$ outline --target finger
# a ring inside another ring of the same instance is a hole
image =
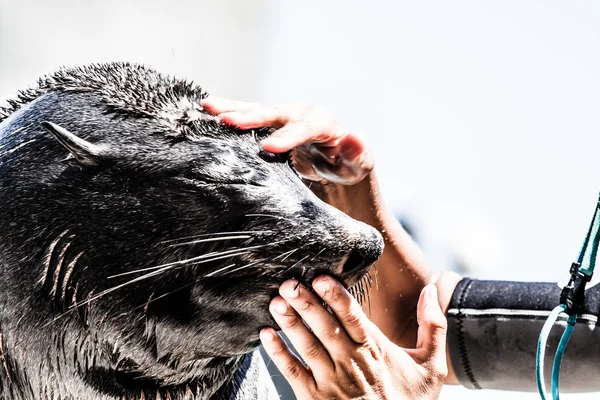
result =
[[[202,100],[201,99],[201,104],[204,109],[211,114],[216,115],[226,112],[245,110],[253,108],[258,106],[258,103],[251,102],[237,101],[223,98],[211,95]]]
[[[314,385],[314,378],[308,369],[304,367],[299,359],[291,353],[281,338],[273,328],[263,328],[260,333],[260,339],[264,349],[271,358],[279,370],[289,383],[296,394],[305,393],[307,387]]]
[[[313,283],[313,287],[318,295],[328,304],[347,333],[354,342],[363,343],[374,337],[376,341],[381,333],[372,323],[364,313],[358,303],[338,281],[328,276],[319,276]]]
[[[359,136],[353,133],[347,133],[339,139],[336,147],[331,147],[319,146],[321,151],[325,154],[339,158],[343,163],[360,166],[362,168],[373,168],[373,163],[369,153],[366,148],[365,143]],[[333,154],[328,154],[333,152]]]
[[[310,160],[310,149],[308,149],[308,146],[300,146],[291,151],[290,157],[291,163],[293,167],[300,176],[304,179],[311,181],[323,181],[323,177],[319,176],[315,169],[313,164]]]
[[[337,319],[322,306],[320,300],[303,285],[299,285],[297,281],[291,280],[283,283],[280,288],[280,294],[284,297],[287,302],[298,314],[302,318],[332,357],[341,353],[347,354],[349,347],[354,344],[350,339]]]
[[[313,281],[313,286],[318,295],[327,303],[338,319],[352,340],[358,343],[364,343],[373,337],[377,338],[380,332],[367,317],[354,297],[336,280],[329,276],[320,276]]]
[[[311,369],[313,371],[327,371],[333,369],[334,364],[327,351],[314,334],[309,331],[293,308],[289,307],[286,301],[280,297],[276,297],[271,302],[270,307],[270,311],[276,321],[300,355]]]
[[[261,143],[265,150],[276,153],[288,151],[295,147],[308,143],[321,143],[331,146],[337,146],[337,140],[343,136],[343,131],[327,111],[319,107],[309,107],[295,102],[284,107],[288,116],[289,122],[282,128],[275,132]]]
[[[437,290],[434,284],[429,284],[422,290],[417,307],[417,318],[419,326],[418,331],[417,346],[416,350],[420,353],[420,358],[434,365],[439,369],[444,369],[446,366],[446,342],[447,322],[438,301]]]
[[[352,184],[361,181],[373,168],[373,161],[371,156],[365,149],[363,143],[356,139],[354,135],[348,135],[338,141],[337,147],[329,147],[317,144],[309,148],[308,155],[308,160],[315,172],[320,176],[330,182],[346,184]]]
[[[324,144],[304,145],[295,148],[292,154],[293,165],[296,170],[303,178],[311,180],[323,180],[334,183],[351,184],[359,182],[372,171],[374,165],[372,156],[366,148],[364,143],[357,135],[350,133],[337,139],[332,138],[333,146]]]
[[[275,132],[260,143],[263,149],[269,152],[276,153],[280,153],[288,151],[294,148],[307,143],[323,143],[331,140],[334,135],[330,132],[325,131],[318,126],[311,125],[309,121],[300,120],[291,122]]]
[[[268,127],[279,128],[283,126],[288,122],[290,117],[284,109],[274,106],[258,106],[250,109],[227,112],[219,114],[220,119],[225,123],[229,125],[233,125],[241,129],[248,129],[264,127]]]

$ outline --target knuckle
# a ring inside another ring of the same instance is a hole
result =
[[[314,305],[311,301],[307,300],[305,300],[298,305],[298,311],[303,313],[307,313],[311,311],[314,307]]]
[[[383,348],[379,342],[377,341],[372,341],[371,350],[372,348],[372,353],[376,359],[385,359],[385,352]]]
[[[301,320],[294,315],[295,316],[286,316],[283,320],[280,326],[284,329],[289,329],[291,330],[296,329],[300,326]]]
[[[362,320],[361,315],[351,308],[344,316],[344,324],[349,327],[354,328],[359,328],[363,327],[363,323]]]
[[[329,295],[328,297],[331,302],[341,304],[348,303],[348,298],[349,297],[345,296],[345,293],[341,291],[339,286],[335,283],[332,288],[328,293]]]
[[[367,340],[359,349],[363,355],[367,355],[371,357],[375,360],[381,360],[385,358],[384,353],[380,345],[377,341],[371,340]]]
[[[300,376],[301,372],[301,368],[298,362],[294,362],[293,361],[286,363],[284,367],[282,372],[286,377],[293,378],[297,378]]]
[[[280,359],[288,355],[289,355],[289,350],[284,346],[277,346],[277,348],[275,348],[272,354],[272,358],[276,359]]]
[[[336,341],[340,339],[341,328],[338,322],[334,320],[327,325],[323,332],[324,338],[325,341],[331,342]]]
[[[319,357],[322,353],[323,348],[322,347],[318,342],[312,342],[305,347],[303,353],[305,358],[314,359]]]

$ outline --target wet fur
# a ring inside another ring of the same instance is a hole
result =
[[[266,308],[281,281],[293,276],[307,282],[323,272],[335,275],[349,286],[359,281],[382,250],[382,239],[375,230],[348,217],[320,201],[301,183],[285,156],[263,152],[257,142],[270,131],[240,131],[224,125],[203,111],[199,101],[208,95],[197,86],[138,65],[115,63],[62,70],[39,80],[37,87],[23,92],[0,112],[0,329],[0,399],[17,399],[228,398],[231,384],[255,378],[252,374],[239,375],[245,355],[257,347],[260,327],[275,325]],[[68,148],[44,123],[54,123],[91,145],[86,151]]]

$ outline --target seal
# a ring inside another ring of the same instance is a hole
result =
[[[0,112],[0,387],[1,399],[158,399],[257,398],[260,391],[247,389],[256,383],[255,357],[251,353],[259,345],[258,332],[264,326],[276,326],[268,311],[268,303],[284,280],[293,277],[307,283],[323,272],[333,275],[349,287],[358,284],[361,293],[366,272],[382,253],[383,240],[377,231],[317,199],[293,170],[288,156],[264,152],[258,143],[270,130],[242,131],[226,125],[204,111],[199,102],[208,95],[196,84],[162,74],[144,66],[126,63],[108,63],[61,70],[40,79],[36,87],[22,92]]]

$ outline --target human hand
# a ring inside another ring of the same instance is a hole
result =
[[[276,153],[292,151],[292,160],[294,167],[303,178],[322,183],[336,183],[351,185],[361,181],[373,168],[373,159],[365,144],[357,135],[342,128],[327,111],[321,108],[294,103],[279,106],[229,100],[213,96],[209,96],[201,102],[205,110],[217,116],[225,123],[245,130],[263,127],[269,127],[278,129],[261,143],[265,151]]]
[[[446,332],[446,320],[439,306],[435,286],[427,285],[421,293],[417,311],[419,327],[416,349],[404,349],[395,345],[367,318],[354,298],[334,278],[322,276],[315,279],[313,287],[320,299],[305,287],[294,280],[283,282],[279,291],[281,296],[271,300],[270,311],[275,319],[306,363],[306,367],[291,353],[273,328],[264,328],[259,335],[265,349],[291,386],[299,400],[308,399],[437,399],[447,373],[445,348]],[[328,304],[335,315],[330,314],[321,304],[321,299]]]

